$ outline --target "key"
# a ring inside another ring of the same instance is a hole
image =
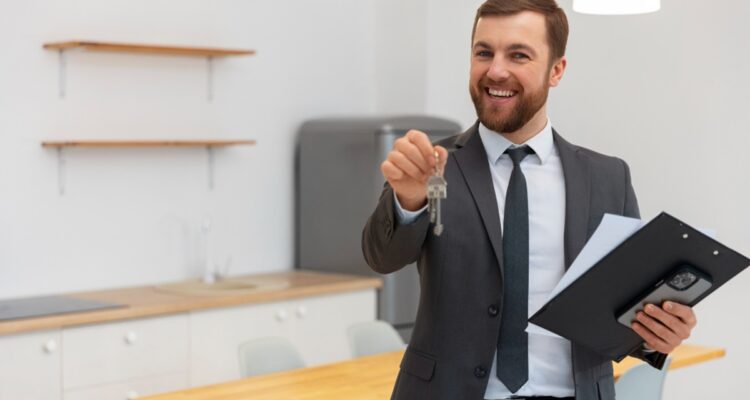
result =
[[[436,164],[434,174],[428,178],[427,186],[428,209],[430,217],[430,222],[434,224],[433,233],[439,237],[443,230],[443,226],[441,220],[441,199],[447,198],[447,183],[443,177],[441,172],[437,166],[439,163],[439,156],[437,152],[435,152]]]

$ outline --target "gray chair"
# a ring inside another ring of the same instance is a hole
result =
[[[374,354],[399,350],[403,350],[405,346],[404,341],[398,333],[391,325],[386,322],[377,320],[364,322],[352,325],[348,329],[348,335],[351,351],[353,357],[359,357]]]
[[[662,397],[664,383],[668,368],[671,362],[671,358],[668,358],[663,368],[658,370],[646,364],[640,364],[625,372],[617,381],[615,385],[616,400],[660,400]]]
[[[291,342],[284,338],[280,337],[269,337],[251,340],[244,343],[239,346],[239,353],[240,373],[243,378],[305,367],[305,363],[299,353]]]

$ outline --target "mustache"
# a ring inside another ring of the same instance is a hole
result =
[[[479,82],[479,87],[483,89],[488,86],[494,89],[503,90],[510,90],[520,92],[524,91],[521,85],[514,81],[508,80],[500,82],[495,82],[488,78],[482,78]]]

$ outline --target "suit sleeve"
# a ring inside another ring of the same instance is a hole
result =
[[[640,218],[640,214],[638,202],[635,193],[634,189],[632,185],[631,176],[629,166],[625,162],[621,160],[624,168],[625,184],[625,194],[624,211],[623,215],[627,217],[636,218]]]
[[[426,237],[429,225],[429,219],[426,213],[422,213],[410,224],[399,224],[396,214],[396,208],[393,191],[387,182],[375,210],[368,219],[362,234],[362,248],[365,260],[374,271],[385,274],[394,272],[417,260],[421,251],[422,245]]]
[[[638,204],[634,189],[632,185],[630,170],[627,164],[623,160],[622,163],[624,167],[625,185],[625,198],[623,214],[625,216],[635,218],[640,218],[640,213]],[[646,348],[642,345],[632,353],[630,355],[646,362],[655,368],[662,369],[666,361],[668,355],[654,351],[645,349]]]

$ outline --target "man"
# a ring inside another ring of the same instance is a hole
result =
[[[464,133],[432,145],[424,133],[412,130],[398,140],[380,168],[388,183],[363,232],[363,251],[368,264],[379,273],[391,273],[417,260],[422,294],[412,338],[402,361],[392,398],[408,400],[537,398],[615,399],[611,361],[569,341],[525,332],[528,310],[535,310],[560,279],[606,212],[638,218],[639,212],[626,163],[568,143],[552,129],[546,112],[547,91],[561,82],[566,66],[565,49],[568,31],[566,16],[553,0],[489,0],[478,8],[472,36],[470,90],[479,121]],[[695,324],[695,315],[689,307],[667,303],[647,307],[631,326],[645,341],[644,348],[633,353],[660,369],[668,353],[688,337]],[[449,196],[442,201],[442,219],[446,230],[439,236],[434,235],[426,212],[426,181],[436,168],[444,171]]]

